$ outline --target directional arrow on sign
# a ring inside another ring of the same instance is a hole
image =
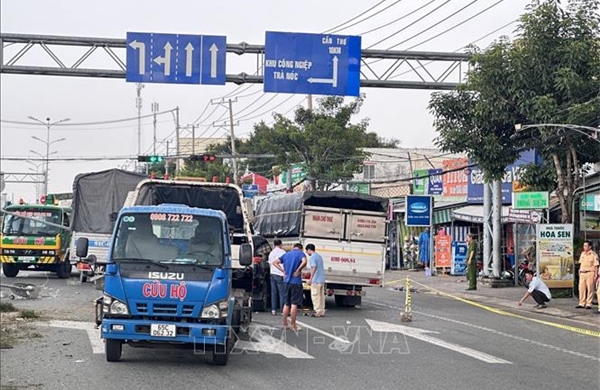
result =
[[[213,43],[209,49],[211,54],[210,71],[210,77],[212,78],[216,78],[217,76],[217,56],[218,50],[217,45]]]
[[[130,42],[129,46],[139,51],[139,74],[144,76],[145,72],[145,43],[134,40],[134,41]]]
[[[165,54],[164,57],[160,56],[155,58],[154,61],[155,63],[164,65],[164,75],[166,76],[170,76],[171,64],[171,51],[173,48],[169,41],[167,42],[164,47]]]
[[[338,57],[334,55],[333,60],[333,75],[331,79],[321,78],[309,78],[306,80],[310,83],[321,83],[332,84],[333,87],[337,87],[338,77]]]
[[[494,364],[512,364],[510,362],[482,352],[469,348],[447,342],[427,335],[427,333],[440,333],[437,332],[409,327],[395,324],[389,323],[366,319],[366,321],[373,331],[380,332],[401,333],[406,336],[433,344],[440,347],[448,349],[487,363]]]
[[[186,53],[186,63],[185,74],[187,77],[191,77],[192,75],[193,52],[194,48],[191,42],[186,45],[185,49]]]

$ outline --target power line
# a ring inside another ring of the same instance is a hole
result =
[[[380,5],[386,1],[382,0],[373,6],[364,11],[358,15],[342,23],[327,30],[323,31],[324,34],[328,33],[337,29],[344,25],[353,21],[357,19],[366,14]]]
[[[336,33],[338,32],[354,26],[372,18],[373,17],[390,8],[402,1],[403,0],[397,0],[390,5],[382,9],[371,15],[370,15],[364,19],[357,21],[340,29],[332,31],[332,33]]]
[[[437,0],[430,0],[430,1],[421,6],[414,10],[404,15],[387,23],[372,29],[359,34],[359,35],[363,36],[372,32],[377,31],[390,25],[402,20],[426,7],[430,4],[436,1]]]

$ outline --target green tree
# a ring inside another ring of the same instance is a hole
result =
[[[296,109],[293,121],[279,114],[274,115],[275,122],[271,127],[263,122],[256,124],[248,142],[252,151],[259,151],[263,153],[272,153],[276,156],[272,162],[283,167],[293,163],[304,163],[313,188],[327,190],[331,185],[340,181],[352,179],[354,173],[360,170],[367,154],[361,149],[366,146],[368,119],[355,123],[351,122],[352,117],[358,113],[365,97],[362,96],[344,105],[344,97],[328,97],[318,100],[317,108],[312,110],[301,108]]]
[[[571,203],[573,191],[579,186],[579,176],[582,163],[600,161],[600,148],[584,134],[565,128],[535,126],[532,130],[516,133],[515,124],[546,124],[551,123],[595,126],[599,125],[600,99],[600,21],[598,0],[571,0],[563,7],[558,0],[533,0],[521,17],[514,43],[503,37],[483,51],[471,47],[471,69],[468,73],[466,83],[457,91],[433,94],[429,107],[435,118],[435,125],[439,134],[435,141],[442,150],[459,153],[464,152],[483,169],[486,179],[501,179],[505,166],[515,161],[520,150],[535,146],[543,156],[544,166],[529,170],[523,177],[524,182],[540,189],[555,189],[560,200],[563,222],[572,221]]]

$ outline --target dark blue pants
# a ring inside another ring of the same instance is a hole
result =
[[[277,311],[277,309],[283,310],[285,291],[285,285],[283,281],[283,276],[276,275],[270,274],[271,288],[271,307],[272,311]]]

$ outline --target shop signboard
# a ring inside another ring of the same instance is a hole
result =
[[[573,288],[574,286],[573,228],[573,224],[537,224],[537,265],[538,275],[545,283],[550,288]]]
[[[439,168],[435,169],[429,169],[428,172],[429,177],[428,184],[428,194],[433,195],[443,195],[443,169]]]
[[[422,195],[427,194],[428,180],[428,170],[420,169],[413,171],[413,189],[412,193],[416,195]]]
[[[444,233],[436,235],[434,239],[435,243],[435,267],[442,268],[450,268],[452,264],[451,243],[451,236]]]
[[[517,209],[525,210],[532,209],[547,209],[549,206],[549,193],[546,191],[540,191],[536,192],[512,192],[512,208]]]
[[[600,194],[585,194],[581,199],[580,210],[583,211],[596,211],[600,212]]]
[[[408,195],[406,198],[405,222],[407,226],[432,226],[433,206],[433,198],[430,196],[424,195]]]
[[[467,246],[467,242],[456,242],[456,241],[452,243],[452,261],[450,273],[456,276],[465,275],[467,266],[466,262]]]
[[[443,197],[447,200],[464,200],[467,195],[468,178],[467,174],[468,158],[455,158],[457,159],[443,160],[443,167],[444,173],[442,177],[443,187]]]

